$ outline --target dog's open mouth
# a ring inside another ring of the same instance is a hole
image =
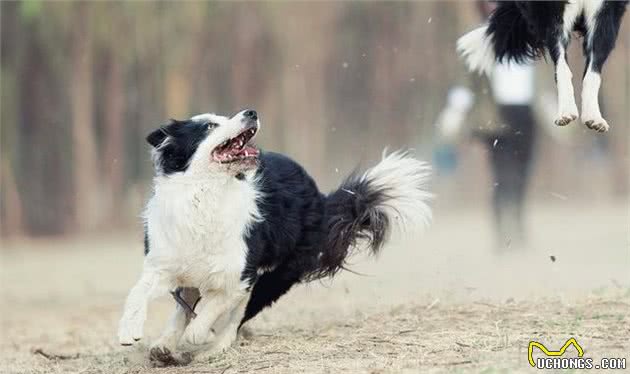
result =
[[[215,161],[222,163],[229,163],[247,161],[255,161],[259,155],[259,151],[251,142],[258,130],[258,126],[254,125],[247,128],[235,137],[227,140],[215,148],[212,152],[212,156]]]

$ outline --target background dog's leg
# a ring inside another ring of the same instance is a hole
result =
[[[560,27],[549,38],[547,43],[548,49],[555,66],[555,78],[557,86],[558,98],[558,114],[554,124],[560,126],[566,126],[578,117],[578,110],[575,102],[574,89],[572,83],[572,73],[567,62],[566,49],[569,42],[569,35]]]
[[[194,346],[206,344],[212,341],[215,337],[214,332],[210,330],[219,317],[233,308],[235,304],[242,300],[245,295],[242,291],[238,291],[228,292],[224,290],[217,291],[203,294],[196,309],[197,317],[191,321],[186,329],[182,338],[183,343],[190,346]]]
[[[166,280],[162,278],[159,272],[152,268],[145,266],[140,279],[131,290],[126,300],[122,317],[119,326],[118,337],[121,345],[131,345],[142,338],[143,332],[143,326],[146,319],[148,300],[157,295],[162,291],[166,292],[168,289]]]
[[[158,366],[186,365],[192,360],[192,356],[186,353],[176,354],[175,349],[179,340],[190,321],[191,315],[185,307],[177,303],[175,309],[165,329],[160,337],[152,346],[150,350],[150,360]],[[199,298],[199,291],[194,288],[184,288],[180,294],[182,298],[188,305],[193,306]]]
[[[601,74],[602,68],[607,58],[614,47],[620,23],[620,19],[623,12],[616,8],[617,4],[604,4],[596,16],[590,18],[587,23],[588,24],[587,33],[584,40],[584,53],[587,59],[583,80],[582,93],[582,121],[586,126],[599,132],[605,132],[609,130],[609,126],[602,116],[598,99],[601,82]]]
[[[588,127],[599,132],[605,132],[609,130],[609,126],[602,116],[600,109],[598,97],[601,83],[600,73],[592,69],[592,61],[586,68],[586,72],[584,76],[582,90],[582,123]]]

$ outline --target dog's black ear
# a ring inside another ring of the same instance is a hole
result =
[[[167,133],[165,128],[164,127],[160,127],[160,128],[152,132],[146,137],[146,141],[152,146],[157,147],[168,137],[168,133]]]
[[[176,136],[178,127],[182,125],[186,121],[179,121],[174,119],[170,119],[168,123],[162,126],[158,129],[152,132],[148,135],[146,139],[149,144],[154,147],[158,147],[167,137],[172,136]]]

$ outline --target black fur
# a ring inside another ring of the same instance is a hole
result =
[[[330,194],[326,201],[326,229],[328,233],[326,243],[327,250],[322,257],[322,265],[318,272],[313,275],[317,277],[333,276],[338,270],[342,269],[345,258],[349,255],[348,250],[354,247],[358,240],[362,240],[371,247],[372,252],[376,254],[384,243],[388,230],[389,224],[387,216],[380,210],[373,208],[384,203],[388,197],[386,190],[374,188],[368,180],[363,180],[356,174],[346,179],[342,184],[340,188]]]
[[[538,2],[525,2],[507,1],[500,3],[490,17],[486,34],[492,37],[496,60],[500,62],[512,62],[521,63],[538,58],[544,54],[544,39],[538,36],[547,34],[540,28],[548,22],[538,22],[532,15],[536,9],[546,7],[546,4],[535,4]],[[564,7],[563,3],[549,2],[550,13],[545,12],[543,17],[554,17],[562,13],[550,8]]]
[[[554,64],[558,60],[560,51],[557,47],[561,44],[565,49],[569,42],[570,35],[565,37],[563,33],[563,14],[567,1],[501,1],[489,19],[486,34],[492,37],[496,61],[501,62],[512,62],[521,63],[543,57],[547,50]],[[605,1],[596,17],[596,27],[594,31],[592,46],[584,41],[584,51],[588,61],[592,52],[595,60],[593,66],[594,71],[600,72],[604,62],[614,47],[621,21],[628,1]],[[573,29],[583,35],[587,33],[587,28],[582,14],[576,22]]]
[[[326,196],[320,193],[314,181],[299,164],[277,153],[263,153],[260,157],[260,166],[258,170],[259,185],[264,197],[257,205],[264,219],[255,224],[245,237],[248,247],[247,265],[242,277],[254,286],[241,324],[252,318],[264,308],[272,304],[295,284],[333,275],[344,266],[350,247],[359,239],[366,238],[373,253],[378,251],[388,231],[388,221],[377,206],[385,200],[387,191],[376,189],[367,181],[362,181],[357,177],[349,177],[339,189]]]
[[[144,245],[144,251],[145,257],[149,252],[150,247],[149,238],[147,224],[145,223],[143,228],[144,232],[144,241],[143,239]]]
[[[593,54],[592,69],[597,72],[601,72],[603,66],[609,54],[613,49],[617,38],[619,29],[623,15],[625,12],[628,1],[612,1],[607,3],[605,7],[598,13],[598,21],[595,28],[594,33],[595,38],[592,46],[585,45],[584,51],[592,50]],[[590,62],[590,54],[587,54],[587,69]]]
[[[270,152],[260,152],[255,176],[247,178],[243,172],[234,177],[241,183],[254,183],[261,196],[256,203],[262,219],[253,223],[243,236],[248,248],[245,267],[240,278],[250,286],[251,294],[241,324],[252,318],[264,308],[269,306],[296,284],[334,275],[343,268],[352,248],[361,240],[372,253],[377,253],[389,232],[389,222],[381,207],[387,203],[388,195],[387,188],[373,186],[371,181],[356,175],[348,177],[338,189],[327,196],[320,192],[315,182],[299,164],[285,156]],[[156,154],[156,169],[163,174],[185,171],[191,158],[199,145],[215,125],[191,121],[174,121],[148,135],[147,142],[160,150]],[[145,255],[150,252],[150,243],[145,226]]]
[[[194,154],[199,144],[206,138],[208,134],[216,125],[211,123],[201,123],[191,120],[177,121],[179,120],[171,120],[168,124],[150,133],[146,139],[149,144],[156,148],[160,147],[160,152],[157,161],[157,166],[161,172],[166,175],[178,172],[182,172],[187,169],[191,158]]]

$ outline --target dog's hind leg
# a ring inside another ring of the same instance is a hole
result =
[[[587,127],[600,132],[605,132],[609,130],[609,126],[602,116],[598,99],[601,82],[601,72],[604,64],[610,53],[614,47],[620,25],[621,17],[625,8],[625,4],[614,4],[607,2],[602,4],[600,9],[595,9],[591,10],[591,14],[586,16],[587,30],[583,46],[586,59],[586,66],[583,79],[582,94],[582,121]]]
[[[554,123],[559,126],[566,126],[578,117],[578,109],[575,101],[574,90],[572,82],[572,74],[567,61],[567,48],[570,42],[571,34],[577,19],[582,12],[582,5],[578,2],[567,2],[562,7],[562,17],[551,20],[543,21],[548,24],[544,27],[544,39],[546,47],[555,66],[555,79],[557,87],[558,101],[558,113]]]
[[[167,292],[171,281],[165,277],[163,273],[145,263],[142,275],[139,280],[130,291],[125,303],[123,315],[120,321],[118,333],[119,341],[121,345],[131,345],[142,338],[143,332],[143,328],[147,313],[148,302],[151,298],[156,297]]]
[[[562,29],[562,27],[558,27],[548,38],[547,43],[547,47],[555,66],[555,78],[557,86],[558,100],[558,114],[554,123],[559,126],[566,126],[578,117],[578,111],[574,95],[574,89],[572,83],[572,73],[567,62],[566,49],[569,43],[569,34]]]
[[[177,344],[190,320],[192,316],[189,310],[180,304],[177,304],[175,310],[162,334],[152,346],[150,350],[150,360],[157,366],[175,366],[186,365],[192,361],[192,356],[186,353],[176,354],[175,351]],[[193,308],[200,296],[199,291],[194,288],[182,288],[179,295],[186,304]]]

